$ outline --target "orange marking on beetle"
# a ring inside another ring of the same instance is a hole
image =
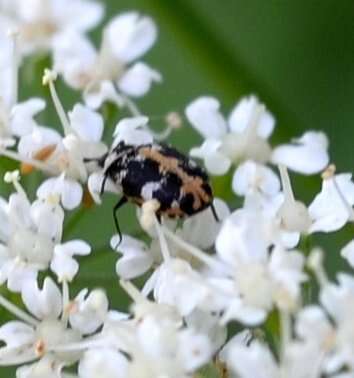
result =
[[[170,208],[165,210],[164,212],[168,217],[172,218],[181,217],[182,217],[186,214],[178,207],[172,207]]]
[[[179,165],[179,159],[172,157],[166,157],[156,149],[147,147],[143,147],[138,150],[140,155],[144,157],[152,160],[156,162],[159,166],[160,173],[173,173],[182,180],[181,192],[184,194],[192,194],[194,200],[193,205],[193,210],[198,210],[202,205],[202,201],[205,203],[209,203],[211,200],[210,196],[206,193],[202,186],[204,182],[200,177],[191,176],[182,169]]]

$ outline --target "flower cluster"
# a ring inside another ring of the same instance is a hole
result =
[[[86,201],[100,205],[102,189],[118,194],[123,190],[115,182],[107,180],[97,161],[120,143],[139,146],[167,138],[172,129],[180,126],[182,117],[173,112],[166,119],[166,129],[159,135],[150,128],[149,118],[140,112],[135,101],[163,79],[161,74],[139,59],[153,46],[157,38],[157,28],[152,18],[133,11],[114,16],[103,28],[99,48],[95,47],[86,33],[101,22],[105,11],[100,3],[88,0],[0,0],[0,155],[19,162],[19,170],[6,172],[4,180],[14,191],[6,198],[0,197],[0,282],[3,286],[0,296],[0,306],[12,315],[14,319],[0,324],[0,366],[15,366],[18,378],[114,378],[182,378],[203,377],[204,370],[212,367],[223,377],[252,378],[348,378],[354,376],[354,330],[352,322],[354,307],[354,274],[340,271],[332,282],[325,272],[323,250],[310,245],[312,234],[335,232],[354,220],[354,184],[351,173],[337,173],[328,153],[328,140],[323,132],[311,130],[288,143],[274,146],[270,141],[276,119],[254,95],[240,99],[227,117],[221,113],[219,100],[209,96],[198,97],[186,106],[185,117],[203,139],[202,144],[191,149],[190,156],[200,160],[212,179],[216,176],[231,176],[231,190],[242,206],[233,209],[223,198],[214,197],[213,207],[179,221],[157,217],[158,205],[150,187],[152,201],[146,201],[137,212],[140,233],[106,236],[113,253],[118,253],[116,268],[117,282],[131,299],[129,309],[113,309],[105,291],[99,288],[83,289],[73,297],[70,284],[78,278],[80,264],[95,248],[82,239],[67,240],[64,223],[67,216]],[[46,109],[46,100],[36,97],[19,100],[19,68],[33,56],[43,52],[51,57],[52,67],[45,70],[41,81],[47,86],[57,114],[48,126],[40,124],[35,116]],[[306,204],[295,196],[288,171],[304,175],[320,175],[323,188]],[[102,106],[108,102],[130,112],[131,117],[120,119],[108,143],[103,138],[106,122]],[[64,109],[55,85],[59,74],[68,87],[79,92],[83,99],[68,111]],[[36,171],[43,173],[32,199],[21,178]],[[354,243],[353,239],[339,251],[350,267],[354,269]],[[306,289],[314,285],[319,293],[308,298]],[[22,302],[9,300],[11,293],[16,293]],[[140,277],[140,288],[131,281]]]

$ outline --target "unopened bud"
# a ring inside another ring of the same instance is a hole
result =
[[[169,112],[166,116],[165,120],[166,120],[167,125],[172,128],[177,129],[181,127],[183,123],[182,118],[178,112]]]
[[[43,85],[47,85],[51,82],[54,82],[57,78],[57,73],[53,70],[51,70],[47,68],[44,70],[44,74],[42,79],[42,83]]]
[[[336,170],[336,166],[333,164],[331,164],[323,171],[321,176],[323,180],[329,179],[333,177],[335,174]]]

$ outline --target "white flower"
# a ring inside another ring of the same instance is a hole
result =
[[[113,135],[114,137],[113,147],[122,142],[128,145],[139,145],[148,144],[153,142],[153,138],[150,132],[147,130],[148,118],[144,116],[138,116],[140,117],[126,118],[120,120],[116,126],[115,130]]]
[[[256,377],[263,378],[280,378],[280,375],[278,371],[278,367],[274,357],[268,348],[264,345],[257,341],[253,341],[249,347],[246,346],[241,343],[234,343],[231,348],[229,348],[226,358],[228,364],[238,377],[243,378],[252,378]]]
[[[284,357],[278,362],[276,361],[268,346],[256,340],[252,341],[248,347],[244,342],[237,341],[230,344],[224,354],[225,360],[232,372],[236,373],[238,378],[251,378],[255,377],[270,378],[279,378],[283,377],[300,378],[317,378],[321,376],[321,365],[323,358],[315,340],[311,343],[307,343],[296,341],[290,341],[282,352]]]
[[[108,305],[105,295],[99,291],[93,292],[85,299],[87,291],[81,292],[72,303],[64,294],[64,298],[52,279],[46,277],[41,290],[35,280],[28,280],[22,291],[22,299],[29,314],[13,305],[9,307],[2,299],[2,304],[19,317],[22,321],[11,321],[0,326],[0,339],[5,344],[0,348],[1,354],[0,360],[1,364],[14,364],[18,365],[34,361],[34,364],[22,366],[18,370],[18,375],[22,377],[61,377],[60,373],[63,367],[71,365],[80,359],[81,353],[80,341],[86,342],[84,336],[96,331],[104,322]],[[69,316],[70,327],[68,323]]]
[[[215,309],[213,300],[216,295],[210,285],[208,285],[203,276],[194,271],[186,261],[179,259],[173,258],[160,266],[146,284],[143,290],[147,291],[148,286],[153,286],[153,291],[154,297],[157,303],[164,303],[176,307],[182,316],[187,316],[197,308],[202,308]]]
[[[19,136],[28,134],[39,124],[32,118],[35,116],[45,108],[45,101],[39,98],[32,98],[24,102],[20,103],[13,106],[11,110],[10,123],[11,130],[14,136]]]
[[[127,378],[128,362],[127,358],[121,353],[117,350],[113,348],[102,347],[100,348],[93,348],[86,351],[84,355],[80,360],[79,366],[78,368],[79,378],[95,378],[99,377],[110,378]]]
[[[118,87],[122,93],[125,93],[133,97],[140,97],[148,93],[153,83],[161,82],[162,78],[159,72],[151,68],[145,63],[140,62],[133,65],[121,78],[118,82]]]
[[[143,242],[127,235],[123,235],[121,244],[117,247],[119,240],[119,235],[113,236],[111,240],[111,247],[122,254],[116,265],[116,271],[119,276],[125,279],[131,279],[140,276],[149,270],[154,264],[158,265],[162,263],[161,248],[155,234],[152,234],[153,239],[149,247]],[[177,235],[188,243],[195,246],[205,249],[212,247],[222,224],[216,221],[210,208],[199,213],[186,219],[183,223],[181,228],[179,228],[175,231]],[[230,212],[225,202],[215,197],[214,202],[215,209],[218,216],[221,221],[227,217]],[[170,251],[173,256],[180,257],[194,264],[195,262],[189,253],[182,248],[174,246],[170,246]],[[148,291],[152,290],[157,281],[156,280],[160,273],[156,271],[153,277],[146,286]]]
[[[234,211],[225,221],[216,240],[216,248],[219,255],[226,263],[234,265],[238,260],[243,258],[247,259],[260,258],[264,261],[266,260],[267,250],[271,243],[268,231],[268,224],[261,214],[251,209],[242,209]]]
[[[276,164],[282,164],[286,166],[290,169],[297,172],[310,175],[321,171],[329,164],[329,158],[327,150],[328,148],[328,140],[326,136],[323,132],[309,131],[299,138],[293,140],[293,144],[279,146],[274,149],[272,155],[272,162]]]
[[[351,316],[354,310],[354,278],[348,274],[340,273],[337,275],[338,285],[330,283],[322,288],[320,295],[321,302],[333,321],[335,326],[335,331],[328,340],[334,349],[326,361],[325,368],[328,373],[333,373],[337,371],[343,366],[348,366],[352,371],[354,368],[354,333],[351,321],[352,317]]]
[[[205,140],[202,146],[191,150],[191,155],[196,157],[203,158],[207,169],[213,174],[220,175],[226,173],[230,167],[232,163],[237,163],[243,160],[251,159],[262,163],[269,160],[271,151],[267,138],[271,135],[275,122],[271,114],[265,111],[264,107],[255,97],[252,96],[242,99],[235,107],[226,121],[219,111],[220,104],[215,98],[209,97],[200,97],[187,106],[186,111],[186,115],[191,124],[204,136]]]
[[[71,303],[70,306],[71,308],[69,318],[70,323],[74,328],[78,330],[83,334],[90,334],[96,331],[104,322],[108,313],[109,302],[104,290],[96,289],[89,293],[87,289],[81,291]]]
[[[36,318],[26,314],[27,323],[18,321],[12,321],[4,324],[0,329],[0,338],[6,344],[2,348],[1,358],[4,362],[14,360],[16,364],[20,364],[43,357],[54,352],[54,348],[73,342],[79,341],[81,337],[77,331],[67,328],[65,324],[57,319],[62,311],[62,299],[60,291],[49,277],[44,280],[43,288],[39,289],[35,281],[28,281],[24,287],[22,293],[23,302],[27,308]],[[56,359],[64,364],[70,364],[79,358],[80,354],[76,353],[59,353],[56,355]]]
[[[159,324],[163,324],[179,328],[183,322],[181,317],[176,308],[167,304],[163,304],[157,303],[148,299],[146,295],[138,290],[130,281],[125,281],[121,280],[120,284],[127,293],[134,301],[131,307],[132,313],[134,314],[133,325],[140,324],[147,318],[152,318],[156,320]],[[106,333],[109,335],[112,330],[110,326],[111,324],[106,322]],[[118,316],[118,320],[121,321],[121,316]]]
[[[221,325],[219,321],[219,316],[206,311],[196,310],[184,318],[186,323],[188,327],[193,329],[197,332],[206,335],[211,343],[213,348],[214,352],[218,351],[224,344],[227,338],[227,330],[226,326]]]
[[[3,283],[7,281],[7,285],[10,290],[17,291],[21,290],[27,279],[34,278],[39,270],[43,270],[47,268],[51,260],[55,244],[60,241],[62,233],[64,214],[62,209],[54,202],[36,200],[32,205],[24,195],[16,193],[10,196],[8,204],[2,202],[1,212],[2,230],[0,234],[1,243],[0,246],[0,281]]]
[[[44,199],[53,194],[59,196],[59,197],[64,208],[68,210],[71,210],[77,207],[81,203],[83,192],[81,185],[75,181],[69,178],[66,178],[65,173],[63,173],[58,177],[50,178],[45,180],[37,189],[37,197],[40,199]]]
[[[264,195],[269,196],[273,196],[279,193],[280,189],[280,183],[278,178],[276,174],[269,168],[260,164],[258,164],[252,161],[246,161],[237,168],[233,177],[232,184],[232,188],[235,193],[241,196],[245,196],[250,193],[260,192]]]
[[[108,25],[105,31],[109,44],[113,48],[113,53],[121,62],[130,62],[138,58],[147,52],[155,42],[157,37],[157,30],[156,26],[151,18],[146,16],[142,16],[135,12],[126,12],[115,17]],[[120,34],[121,38],[117,39]]]
[[[16,370],[16,378],[61,378],[62,376],[61,372],[63,367],[63,364],[57,361],[50,356],[45,356],[40,360],[30,365],[25,365],[21,367]]]
[[[64,208],[71,210],[76,207],[81,203],[83,192],[81,184],[86,182],[88,178],[88,168],[85,163],[85,159],[100,158],[106,153],[107,147],[104,143],[100,141],[103,133],[103,120],[101,115],[78,103],[69,114],[68,120],[64,122],[63,126],[65,135],[63,138],[54,130],[44,127],[37,127],[33,129],[32,133],[25,136],[20,139],[18,147],[19,152],[25,162],[27,157],[32,158],[42,151],[51,147],[50,153],[46,156],[44,166],[48,165],[48,170],[54,170],[57,174],[63,172],[57,177],[52,177],[42,182],[37,191],[38,198],[45,198],[49,195],[59,195]],[[66,114],[62,116],[66,119]]]
[[[322,355],[322,359],[324,360],[326,354],[329,354],[335,345],[335,330],[323,309],[316,305],[312,305],[305,307],[297,314],[296,318],[295,327],[296,335],[303,341],[317,346],[320,355]]]
[[[48,147],[52,146],[52,153],[54,153],[57,148],[59,148],[61,141],[61,137],[59,133],[55,130],[47,127],[38,126],[33,128],[31,132],[21,137],[18,144],[18,151],[21,156],[31,158],[35,157],[38,152]],[[51,156],[49,154],[48,158]]]
[[[57,244],[54,248],[54,254],[50,266],[52,271],[56,273],[59,282],[66,281],[71,282],[77,273],[79,269],[79,265],[77,261],[73,259],[73,256],[76,255],[82,256],[87,255],[91,252],[91,247],[85,242],[81,240],[74,240],[61,244]]]
[[[54,66],[56,71],[63,74],[64,78],[69,85],[83,91],[86,103],[92,107],[97,108],[106,100],[115,101],[120,107],[124,102],[124,98],[120,97],[112,84],[116,84],[121,92],[130,96],[139,97],[145,95],[151,87],[152,83],[161,81],[161,75],[143,62],[131,63],[147,52],[155,42],[157,35],[157,29],[152,19],[146,16],[142,16],[135,12],[127,12],[115,17],[104,29],[102,43],[98,52],[88,39],[71,31],[58,37],[55,44],[54,57]]]
[[[122,282],[123,286],[139,303],[135,302],[134,309],[134,318],[122,320],[122,316],[118,314],[108,317],[103,329],[101,337],[107,344],[99,349],[93,348],[86,352],[79,364],[79,377],[95,377],[94,373],[99,371],[99,375],[106,374],[107,377],[117,377],[134,378],[166,377],[189,378],[204,364],[211,358],[213,350],[207,336],[189,327],[182,325],[182,319],[176,316],[171,307],[150,302],[145,298],[128,282]]]
[[[177,230],[177,233],[181,238],[189,243],[202,249],[207,249],[213,246],[218,233],[221,227],[221,222],[230,215],[230,211],[226,203],[219,198],[214,198],[213,203],[214,208],[220,222],[217,222],[210,208],[207,209],[188,218],[184,221],[181,229]],[[185,255],[182,250],[176,254]]]
[[[124,279],[131,279],[139,276],[143,274],[150,269],[153,263],[154,259],[152,255],[145,244],[141,241],[127,235],[123,235],[122,239],[121,244],[117,247],[119,236],[114,236],[111,240],[111,247],[121,253],[122,257],[117,261],[116,266],[116,274]]]
[[[15,0],[11,14],[14,25],[18,29],[21,52],[27,54],[32,53],[38,50],[53,48],[55,45],[54,38],[68,30],[74,30],[79,33],[83,33],[93,28],[99,23],[103,16],[103,7],[99,2],[83,0],[62,0],[59,2],[55,0]]]
[[[352,181],[352,174],[346,174],[334,175],[323,180],[321,192],[317,195],[309,207],[309,213],[313,223],[310,229],[311,232],[316,232],[320,231],[325,232],[330,232],[338,230],[344,226],[349,221],[353,221],[354,217],[352,207],[354,204],[354,184]]]
[[[172,376],[178,378],[187,378],[200,367],[208,361],[211,356],[212,351],[209,341],[205,335],[195,333],[193,330],[187,328],[177,329],[168,324],[162,324],[152,318],[146,318],[137,328],[135,339],[131,340],[131,346],[127,351],[132,358],[129,367],[127,377],[132,378],[146,378],[162,376]]]
[[[291,311],[296,308],[300,293],[300,285],[306,277],[302,270],[304,262],[303,256],[298,251],[286,251],[279,246],[274,248],[269,252],[271,241],[268,236],[267,223],[259,213],[246,210],[238,210],[225,221],[216,241],[216,249],[220,258],[230,267],[233,277],[218,281],[214,279],[214,284],[218,285],[225,292],[225,296],[229,298],[223,318],[224,323],[233,318],[250,325],[261,323],[274,305]]]

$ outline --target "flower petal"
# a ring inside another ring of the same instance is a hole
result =
[[[144,63],[138,62],[128,69],[119,79],[118,83],[118,88],[124,93],[130,96],[135,97],[139,97],[144,96],[150,89],[153,82],[162,82],[162,76],[158,71],[154,70]]]
[[[192,148],[189,154],[193,157],[204,159],[204,163],[206,168],[211,174],[216,175],[222,175],[226,173],[229,169],[231,165],[231,160],[226,156],[217,150],[221,147],[221,141],[214,139],[206,139],[203,144],[199,147]]]
[[[81,104],[76,104],[71,112],[69,112],[69,117],[71,126],[75,131],[80,138],[85,141],[95,142],[99,142],[101,140],[103,132],[103,118],[99,113],[95,112]]]
[[[38,198],[42,199],[46,199],[55,194],[60,196],[63,207],[68,210],[71,210],[78,206],[81,202],[83,193],[83,190],[80,184],[73,180],[65,177],[63,173],[61,176],[54,178],[50,178],[46,180],[41,184],[37,190],[37,194]]]
[[[65,82],[73,88],[83,90],[90,80],[91,72],[97,57],[97,53],[95,48],[91,41],[83,35],[72,30],[70,30],[60,34],[54,38],[53,47],[54,70],[63,75]]]
[[[55,18],[55,22],[59,25],[61,25],[63,29],[72,29],[80,32],[84,32],[93,28],[101,21],[104,15],[104,7],[102,3],[98,1],[66,0],[59,1],[52,1],[49,3],[51,6],[51,13]],[[41,7],[38,13],[43,12],[43,8]]]
[[[354,184],[351,179],[351,174],[340,174],[330,178],[323,180],[321,192],[317,195],[309,207],[309,214],[313,222],[310,231],[315,232],[320,231],[325,232],[329,232],[337,230],[343,227],[348,222],[350,215],[348,206],[351,207],[354,203]],[[343,198],[347,203],[348,204],[343,203]]]
[[[104,291],[100,289],[96,289],[90,292],[89,296],[86,296],[87,292],[88,291],[84,289],[77,295],[74,301],[75,307],[74,311],[71,313],[69,318],[71,326],[75,329],[80,331],[81,334],[89,334],[95,332],[103,323],[106,318],[108,312],[109,304],[108,299]]]
[[[216,221],[210,207],[202,212],[188,218],[184,222],[182,228],[182,238],[187,241],[192,245],[196,245],[202,249],[207,249],[213,246],[217,235],[220,229],[223,220],[230,215],[230,211],[226,203],[222,200],[218,198],[214,198],[213,204],[217,215],[220,221],[220,222]]]
[[[25,135],[30,133],[38,125],[33,119],[34,116],[45,108],[45,101],[39,98],[32,98],[24,102],[17,104],[12,108],[11,115],[11,128],[14,135],[19,136]]]
[[[255,96],[251,96],[241,99],[232,111],[230,115],[228,120],[231,130],[235,133],[241,133],[247,128],[252,126],[251,123],[256,118],[257,126],[257,133],[260,138],[267,139],[271,135],[275,124],[275,120],[272,114],[260,108],[263,107]],[[254,112],[262,112],[260,117]]]
[[[148,122],[148,118],[144,116],[139,116],[137,117],[125,118],[120,121],[117,125],[113,135],[115,137],[114,141],[113,146],[115,146],[122,141],[126,144],[131,145],[135,145],[148,144],[153,142],[153,138],[151,134],[147,130],[145,127]]]
[[[70,241],[56,246],[56,249],[58,253],[63,253],[67,254],[71,256],[75,255],[79,255],[82,256],[90,254],[91,250],[91,246],[89,244],[82,240],[76,239],[78,240],[72,240]]]
[[[200,97],[195,100],[187,106],[185,111],[187,118],[194,128],[205,138],[214,138],[218,139],[225,135],[227,131],[227,126],[226,121],[222,115],[219,110],[220,104],[218,100],[212,97]]]
[[[136,12],[127,12],[119,15],[112,20],[105,29],[105,33],[107,37],[112,52],[119,61],[124,63],[132,61],[141,56],[151,48],[157,37],[157,29],[155,23],[150,17],[142,16]]]
[[[276,164],[282,164],[286,166],[290,169],[297,172],[309,175],[317,173],[323,170],[329,164],[329,158],[327,150],[328,146],[328,141],[326,135],[321,132],[309,131],[300,138],[296,140],[295,139],[293,144],[283,145],[276,148],[273,151],[271,161]]]
[[[34,280],[28,281],[26,285],[24,285],[22,292],[22,299],[28,310],[39,319],[42,319],[48,317],[52,317],[57,318],[60,314],[62,310],[62,298],[61,293],[59,289],[54,282],[50,277],[46,277],[43,284],[43,288],[39,289],[37,282]]]
[[[78,370],[80,378],[94,378],[98,377],[113,378],[124,378],[128,376],[128,362],[125,357],[115,349],[104,347],[99,348],[93,348],[86,351],[83,356],[80,360]]]
[[[96,86],[92,88],[88,88],[84,91],[83,95],[85,102],[89,107],[93,109],[97,109],[101,107],[104,102],[108,101],[120,107],[124,106],[124,99],[118,93],[111,81],[103,80]]]
[[[129,280],[140,276],[146,272],[151,268],[153,261],[152,256],[147,253],[143,254],[143,253],[134,253],[125,255],[118,260],[116,264],[116,272],[118,276],[124,279]]]
[[[238,166],[233,177],[232,184],[232,188],[235,193],[241,196],[245,196],[249,193],[256,192],[260,192],[265,195],[272,196],[276,195],[280,190],[280,183],[277,175],[269,168],[260,164],[258,164],[252,161],[247,161]]]

